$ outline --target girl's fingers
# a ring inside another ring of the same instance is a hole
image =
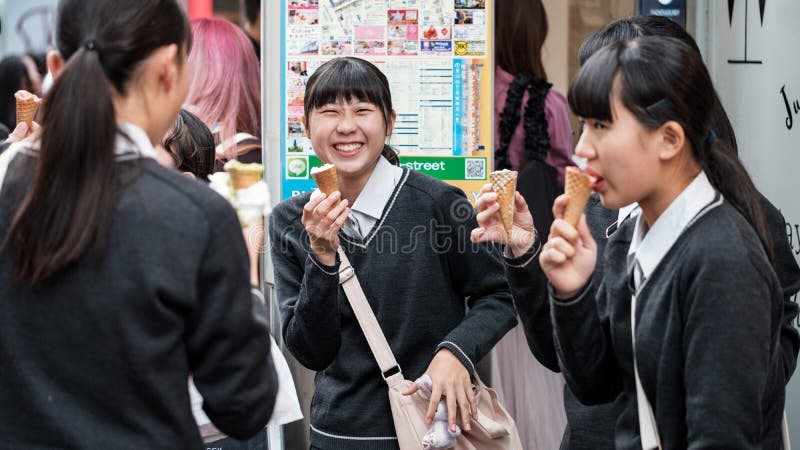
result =
[[[520,213],[527,212],[529,208],[523,196],[517,191],[514,198],[514,208],[516,213]]]
[[[560,237],[574,245],[576,244],[580,237],[580,235],[574,226],[562,219],[555,219],[551,225],[550,236],[548,240],[550,240],[556,237]]]
[[[451,432],[455,432],[458,418],[457,415],[458,411],[457,408],[458,404],[457,399],[457,395],[455,391],[452,386],[448,386],[445,394],[445,398],[448,416],[448,421],[449,427]]]
[[[400,392],[405,396],[412,395],[418,391],[419,387],[418,383],[414,382],[409,386],[409,388],[404,391]]]
[[[314,214],[320,217],[327,215],[336,205],[337,201],[339,201],[342,195],[337,191],[327,196],[320,202],[314,210]]]
[[[484,193],[479,196],[476,202],[475,206],[477,211],[480,212],[485,210],[493,205],[497,203],[497,194],[493,192],[487,192],[489,193]]]
[[[457,401],[460,412],[461,410],[462,428],[467,432],[471,431],[470,428],[471,405],[465,393],[465,388],[463,386],[457,389]],[[471,389],[468,390],[471,392]]]
[[[469,382],[466,389],[467,393],[467,398],[472,416],[473,419],[477,420],[478,416],[477,404],[474,392],[472,388],[471,382]]]
[[[426,424],[430,426],[433,421],[435,413],[442,395],[442,389],[440,384],[434,383],[430,399],[428,410],[426,414]]]
[[[484,229],[482,228],[476,228],[471,231],[470,240],[471,242],[476,244],[481,243],[487,240],[486,237],[486,233]]]
[[[498,215],[500,207],[497,202],[493,202],[491,205],[487,206],[484,210],[479,212],[476,216],[476,220],[480,226],[485,227],[491,226],[495,223],[500,223],[500,219]]]
[[[572,258],[575,254],[576,250],[574,246],[559,236],[557,236],[547,242],[546,245],[550,250],[554,250],[562,254],[568,258]]]
[[[558,219],[563,218],[564,212],[569,201],[569,197],[565,194],[560,194],[562,195],[558,196],[554,202],[552,211],[553,211],[554,218]]]

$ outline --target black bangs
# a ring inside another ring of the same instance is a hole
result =
[[[383,111],[387,121],[392,111],[391,97],[387,78],[377,67],[367,61],[356,58],[346,57],[332,60],[320,66],[310,78],[308,82],[305,99],[305,115],[308,116],[311,111],[328,104],[336,103],[341,100],[349,102],[355,99],[376,105]],[[376,83],[376,77],[380,82]]]
[[[619,53],[624,48],[625,42],[617,42],[601,49],[591,56],[581,68],[570,86],[568,93],[568,102],[574,114],[580,117],[612,122],[611,106],[611,92],[615,76],[619,70]]]

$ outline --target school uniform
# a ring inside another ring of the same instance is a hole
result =
[[[422,375],[439,349],[448,348],[473,375],[478,362],[517,321],[500,256],[487,245],[474,245],[469,242],[470,231],[476,227],[475,212],[462,191],[418,172],[394,167],[382,157],[352,208],[351,217],[339,236],[342,247],[354,267],[362,287],[406,379],[414,380]],[[386,385],[339,282],[338,265],[324,266],[309,249],[309,238],[301,222],[302,211],[311,194],[307,193],[284,201],[274,209],[269,224],[283,338],[288,350],[305,366],[317,372],[311,408],[311,446],[326,450],[367,450],[398,449],[398,444],[391,416]]]
[[[535,357],[546,367],[555,372],[561,371],[554,345],[546,278],[538,263],[539,242],[527,254],[517,258],[506,258],[506,271],[521,323],[524,328],[529,348]],[[760,200],[773,240],[773,248],[776,258],[775,268],[783,291],[784,318],[781,334],[781,345],[787,382],[795,370],[799,336],[793,325],[797,315],[797,306],[791,299],[800,289],[800,270],[788,243],[783,237],[785,230],[785,223],[780,211],[760,194]],[[563,394],[568,422],[560,449],[585,450],[614,448],[614,430],[616,419],[622,411],[622,397],[618,398],[611,403],[586,405],[579,402],[566,385]],[[591,232],[598,246],[598,262],[593,279],[598,280],[602,278],[604,248],[609,236],[613,235],[624,222],[638,217],[638,212],[631,207],[613,210],[603,207],[598,194],[592,194],[584,211]]]
[[[783,310],[781,287],[754,231],[742,216],[715,191],[702,171],[662,214],[648,231],[642,215],[635,221],[626,221],[606,244],[602,281],[593,280],[575,298],[559,299],[551,292],[551,310],[559,362],[568,384],[577,399],[586,404],[607,403],[621,395],[624,406],[616,424],[615,443],[619,449],[641,448],[638,409],[647,407],[637,400],[635,368],[653,413],[663,449],[708,448],[779,448],[786,381],[780,344]],[[635,314],[636,334],[632,342],[632,310]]]
[[[12,281],[15,253],[14,243],[0,250],[0,359],[5,362],[0,377],[0,429],[0,447],[35,448],[138,449],[199,449],[202,444],[190,407],[187,380],[190,373],[205,399],[204,411],[227,434],[245,439],[263,428],[271,414],[277,389],[277,377],[270,357],[266,324],[254,320],[247,253],[243,240],[230,238],[242,232],[234,210],[223,198],[202,185],[158,164],[145,131],[128,124],[121,124],[115,148],[118,180],[116,205],[111,212],[107,249],[101,256],[93,246],[50,281],[35,288]],[[12,160],[0,192],[0,236],[5,236],[18,205],[29,186],[39,150],[25,146]]]

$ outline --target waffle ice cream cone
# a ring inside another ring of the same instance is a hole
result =
[[[41,102],[41,99],[35,95],[23,90],[15,92],[16,107],[17,123],[26,122],[30,130],[33,119]]]
[[[310,173],[320,190],[323,194],[330,195],[339,190],[338,180],[336,167],[331,164],[326,164],[323,166],[313,168]]]
[[[263,173],[264,169],[262,164],[255,163],[245,164],[235,160],[231,160],[224,165],[224,170],[230,174],[230,178],[234,189],[246,189],[263,180]]]
[[[507,235],[510,240],[513,221],[514,203],[518,172],[505,169],[504,170],[492,172],[489,176],[494,190],[498,197],[497,201],[500,206],[500,216]]]
[[[566,168],[565,179],[565,193],[570,197],[564,213],[564,219],[572,225],[576,227],[592,191],[592,181],[590,176],[582,172],[577,167],[571,166]]]

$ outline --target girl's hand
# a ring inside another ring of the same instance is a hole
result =
[[[315,191],[304,208],[301,221],[305,227],[310,238],[311,250],[322,264],[333,266],[335,263],[336,251],[339,246],[338,233],[343,226],[349,214],[348,201],[344,199],[336,205],[337,201],[341,199],[341,194],[337,191],[328,196],[320,191]]]
[[[540,265],[559,297],[569,298],[579,293],[588,282],[595,267],[597,252],[596,244],[588,228],[585,215],[582,214],[577,229],[562,219],[568,198],[564,193],[555,200],[553,210],[555,219],[551,227],[549,238],[540,255]]]
[[[534,220],[524,199],[519,192],[515,192],[514,203],[514,214],[510,242],[504,228],[500,215],[500,207],[497,201],[497,195],[493,190],[490,182],[481,188],[480,194],[476,202],[478,228],[473,230],[471,234],[472,243],[493,242],[507,245],[513,256],[518,257],[524,254],[534,245],[536,237],[534,225]]]
[[[25,140],[30,141],[34,140],[34,137],[39,135],[40,130],[40,126],[37,122],[32,122],[32,126],[29,128],[26,122],[21,122],[16,125],[15,129],[11,132],[7,138],[8,142],[14,143]]]
[[[444,395],[447,407],[449,429],[454,433],[456,425],[458,418],[458,411],[461,411],[462,429],[467,432],[471,431],[470,418],[477,419],[477,410],[475,397],[469,372],[449,349],[439,349],[425,373],[433,380],[433,387],[425,422],[430,426],[433,421],[440,399]],[[402,395],[413,395],[419,388],[418,383],[412,383],[412,386]]]
[[[242,229],[248,253],[250,264],[250,277],[251,285],[256,286],[260,286],[259,265],[260,256],[263,249],[264,237],[264,222],[262,218]]]

